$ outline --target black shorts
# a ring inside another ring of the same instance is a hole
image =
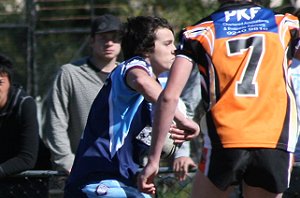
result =
[[[235,148],[209,149],[204,148],[202,159],[199,165],[199,169],[220,189],[224,191],[230,186],[239,184],[242,180],[248,185],[254,187],[260,187],[272,193],[282,193],[288,187],[292,162],[292,154],[286,151],[275,149],[264,149],[260,148],[246,149]]]

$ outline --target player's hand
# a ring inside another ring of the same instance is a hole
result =
[[[175,143],[179,144],[197,137],[198,136],[200,132],[200,128],[198,124],[192,120],[190,119],[186,119],[186,122],[184,123],[173,125],[171,125],[169,133],[171,133],[171,137],[174,141]]]
[[[189,157],[181,156],[183,157],[176,158],[174,159],[173,166],[173,170],[177,179],[179,179],[181,181],[185,180],[188,172],[190,168],[195,168],[197,166],[193,160]]]
[[[149,194],[155,194],[156,192],[156,188],[154,183],[154,179],[158,172],[159,167],[158,163],[157,166],[155,163],[151,164],[152,163],[148,161],[147,165],[146,165],[142,171],[138,176],[137,180],[137,184],[139,191]]]
[[[186,131],[182,129],[180,129],[175,125],[177,124],[172,124],[170,127],[169,134],[170,132],[170,134],[169,138],[173,140],[175,142],[173,143],[180,144],[186,141],[185,136],[186,138]]]

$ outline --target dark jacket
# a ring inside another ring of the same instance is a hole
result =
[[[4,108],[0,109],[0,178],[21,172],[22,171],[34,168],[37,159],[39,140],[39,131],[37,116],[37,107],[35,102],[33,98],[27,95],[24,90],[20,87],[16,86],[12,86],[9,95],[8,101]]]

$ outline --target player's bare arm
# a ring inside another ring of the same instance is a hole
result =
[[[155,78],[150,76],[149,75],[146,70],[139,67],[138,67],[130,69],[127,73],[126,78],[126,80],[127,84],[133,89],[142,94],[148,102],[154,103],[157,101],[158,97],[162,90],[162,88]]]

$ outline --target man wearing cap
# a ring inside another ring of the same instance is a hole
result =
[[[69,173],[73,163],[75,153],[80,140],[81,135],[84,129],[90,108],[93,101],[103,84],[107,76],[117,66],[117,58],[121,50],[119,35],[119,31],[121,27],[121,22],[117,17],[106,14],[95,19],[92,23],[90,37],[90,41],[91,53],[89,57],[85,57],[74,62],[63,65],[58,72],[55,78],[52,89],[50,90],[45,102],[44,108],[44,123],[42,133],[42,137],[44,141],[49,148],[51,152],[54,169],[68,172]]]

